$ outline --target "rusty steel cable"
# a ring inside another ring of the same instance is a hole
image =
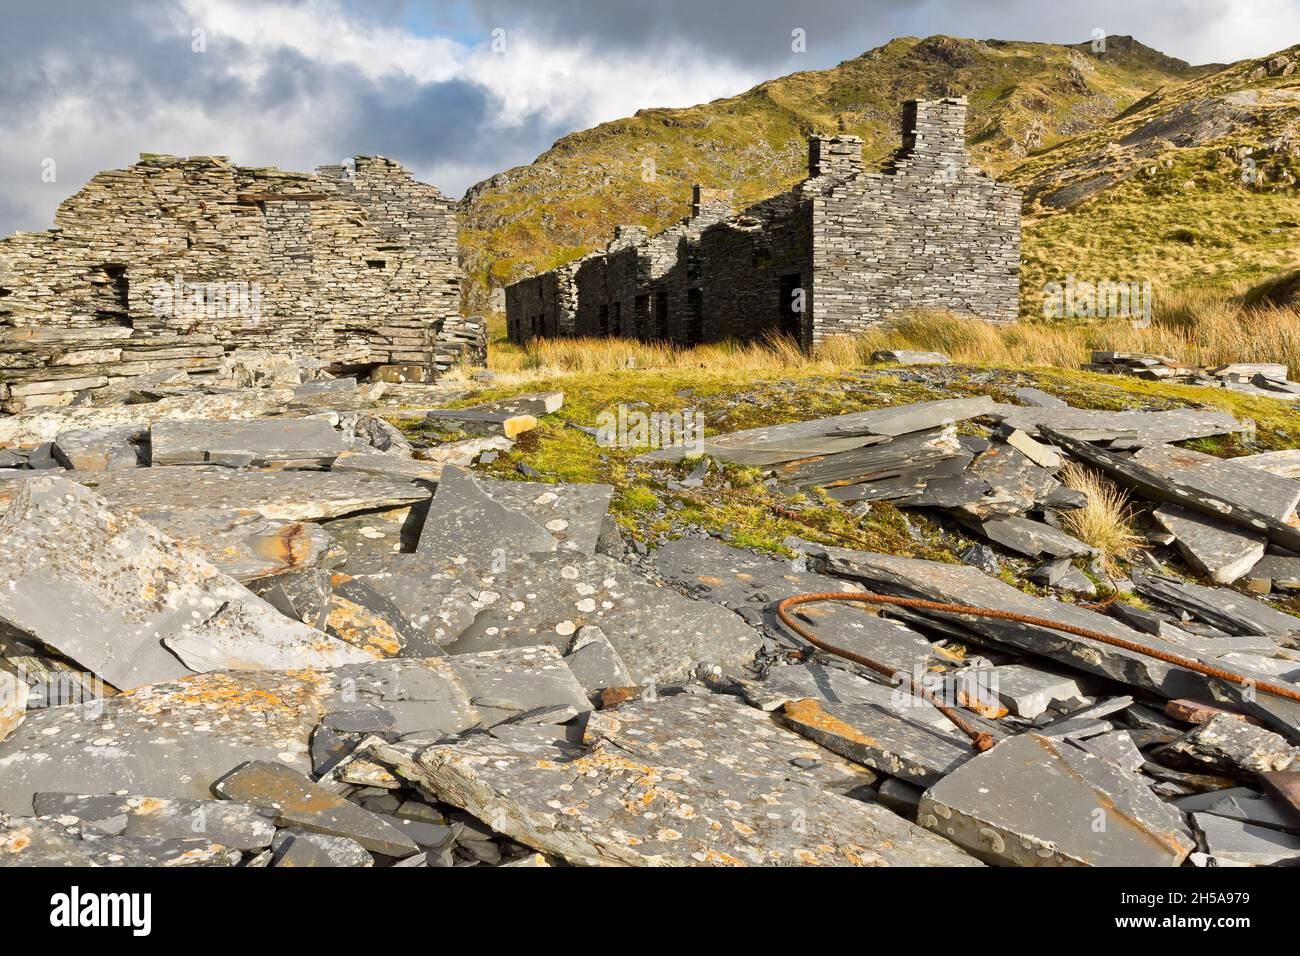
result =
[[[920,686],[907,674],[867,657],[829,643],[817,637],[793,619],[789,609],[805,604],[827,601],[844,601],[895,606],[953,614],[977,616],[1034,625],[1102,642],[1239,686],[1250,686],[1278,697],[1300,702],[1300,691],[1242,677],[1231,672],[1094,630],[1025,614],[922,599],[890,596],[869,592],[817,592],[791,596],[779,602],[775,611],[784,625],[817,648],[866,667],[892,680],[902,676],[907,680],[914,694],[929,702],[971,739],[973,747],[981,751],[991,748],[995,742],[992,736],[969,723],[957,711]]]

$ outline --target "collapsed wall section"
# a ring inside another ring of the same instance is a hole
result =
[[[454,203],[386,158],[358,156],[352,166],[323,167],[314,174],[235,166],[222,157],[144,156],[132,167],[100,173],[58,208],[55,229],[0,239],[0,398],[9,410],[69,403],[76,395],[137,374],[183,368],[199,372],[215,368],[227,352],[244,347],[305,353],[330,363],[354,367],[393,365],[431,370],[486,358],[482,322],[460,319],[457,229]]]

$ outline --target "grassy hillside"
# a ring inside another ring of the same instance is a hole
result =
[[[1215,68],[1192,67],[1124,37],[1109,37],[1105,54],[1094,54],[1087,44],[1068,46],[1022,42],[980,41],[936,36],[925,39],[900,38],[831,69],[796,74],[765,82],[742,94],[686,109],[653,109],[565,137],[530,165],[509,170],[471,189],[462,207],[462,244],[472,310],[484,311],[487,290],[570,260],[607,244],[614,226],[623,222],[659,229],[685,215],[693,183],[733,189],[738,207],[788,188],[806,174],[806,134],[815,131],[846,131],[863,137],[868,161],[882,160],[899,146],[899,104],[908,98],[963,94],[971,99],[969,138],[977,162],[1000,176],[1036,154],[1098,128],[1157,90],[1198,78]]]

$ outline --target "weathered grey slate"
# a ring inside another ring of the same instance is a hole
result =
[[[954,459],[964,459],[965,453],[952,426],[905,434],[882,443],[862,447],[833,455],[817,456],[778,464],[769,469],[782,485],[791,488],[801,488],[870,482],[885,482],[919,473],[929,473],[940,463]],[[899,489],[898,494],[911,492]]]
[[[478,404],[467,410],[487,412],[506,412],[518,415],[530,415],[538,417],[558,411],[563,405],[564,394],[561,390],[536,393],[526,393],[492,402]]]
[[[490,496],[511,511],[525,515],[556,539],[560,550],[570,550],[588,554],[594,554],[613,491],[613,485],[593,483],[549,483],[477,478],[479,486]]]
[[[1280,611],[1231,589],[1180,582],[1171,578],[1134,572],[1131,577],[1137,592],[1142,596],[1188,613],[1230,634],[1243,635],[1283,635],[1300,632],[1300,619]]]
[[[588,694],[595,694],[607,688],[621,688],[634,686],[635,681],[626,665],[603,631],[596,624],[583,627],[576,632],[564,659],[574,677]]]
[[[1130,774],[1139,770],[1145,762],[1145,758],[1128,731],[1121,730],[1088,737],[1087,739],[1072,739],[1071,742],[1082,749],[1114,764]]]
[[[907,350],[883,350],[874,352],[870,360],[874,363],[895,363],[903,365],[942,365],[951,363],[951,358],[939,352]]]
[[[1266,866],[1283,861],[1300,859],[1300,837],[1273,829],[1247,823],[1208,813],[1197,813],[1192,815],[1196,827],[1203,834],[1209,854],[1221,865],[1236,866]]]
[[[1265,719],[1281,733],[1300,737],[1300,704],[1263,693],[1244,696],[1238,688],[1135,652],[1070,634],[1020,622],[973,616],[959,617],[926,610],[924,618],[947,624],[957,623],[973,638],[1051,658],[1088,673],[1098,674],[1158,693],[1169,699],[1185,697],[1231,701],[1233,705]],[[832,573],[860,581],[876,592],[1010,611],[1083,627],[1159,650],[1187,654],[1186,648],[1133,630],[1104,615],[1068,603],[1036,598],[970,567],[823,546],[804,542],[805,551],[823,560]]]
[[[1276,451],[1243,456],[1231,459],[1234,464],[1268,472],[1276,476],[1293,479],[1300,479],[1300,449],[1284,449]]]
[[[472,474],[454,466],[447,466],[444,470],[436,495],[430,504],[416,552],[444,561],[466,556],[488,561],[498,554],[503,560],[522,555],[557,550],[558,540],[533,519],[493,498]]]
[[[162,840],[119,837],[100,837],[91,841],[81,839],[76,825],[55,819],[13,815],[0,812],[0,863],[6,867],[132,867],[233,866],[239,862],[240,852],[229,847],[200,837]]]
[[[974,399],[955,399],[886,408],[734,432],[707,438],[699,451],[689,451],[682,447],[665,448],[640,457],[643,461],[677,461],[689,454],[706,454],[726,461],[755,466],[770,466],[818,456],[834,456],[881,442],[885,438],[943,427],[957,421],[987,413],[993,405],[991,399],[981,397]]]
[[[225,574],[243,583],[262,577],[313,567],[326,556],[332,545],[331,536],[318,524],[264,518],[257,511],[241,509],[182,509],[182,510],[138,512],[139,517],[183,548],[204,558]]]
[[[28,682],[8,670],[0,670],[0,741],[4,740],[24,719],[30,694]],[[17,661],[12,659],[11,654],[5,654],[12,666],[17,666]]]
[[[520,414],[510,411],[477,410],[478,409],[446,409],[430,411],[427,416],[428,421],[438,426],[477,436],[503,436],[511,439],[524,432],[529,431],[537,426],[537,418],[530,414]]]
[[[988,483],[989,491],[976,502],[965,504],[962,510],[976,517],[1017,515],[1032,508],[1061,486],[1051,472],[1034,463],[1022,451],[1003,443],[995,443],[975,459],[968,471],[969,475]]]
[[[1228,499],[1193,486],[1178,478],[1161,475],[1129,458],[1046,428],[1043,434],[1079,461],[1094,466],[1122,485],[1135,490],[1152,501],[1176,504],[1197,512],[1221,518],[1246,529],[1262,532],[1273,542],[1285,548],[1300,551],[1300,529],[1259,510],[1252,503]]]
[[[525,557],[497,574],[464,565],[462,583],[476,594],[469,606],[475,614],[473,623],[444,647],[451,655],[547,643],[563,652],[577,629],[592,623],[600,626],[639,683],[685,678],[700,662],[732,668],[749,663],[762,642],[758,633],[725,608],[687,599],[668,588],[656,587],[623,563],[600,555],[586,556],[570,551]],[[457,593],[450,591],[443,604],[464,605]]]
[[[870,704],[902,716],[928,727],[953,728],[949,719],[924,699],[913,694],[907,685],[891,686],[873,681],[843,669],[814,662],[770,668],[761,680],[741,680],[741,688],[746,700],[754,706],[767,711],[777,711],[788,702],[809,699],[820,701],[826,704]]]
[[[1291,591],[1300,590],[1300,558],[1275,555],[1266,555],[1245,574],[1248,582],[1267,581],[1271,589],[1278,589]]]
[[[1011,664],[993,668],[987,682],[1004,704],[1016,715],[1026,719],[1033,719],[1045,713],[1055,701],[1067,701],[1082,697],[1082,692],[1075,677],[1026,664]]]
[[[294,462],[327,464],[347,448],[342,435],[324,418],[277,418],[248,421],[166,421],[155,424],[151,430],[151,461],[154,466],[167,465],[213,464],[237,467],[265,465],[274,462]]]
[[[341,473],[299,470],[269,471],[244,470],[215,466],[172,466],[91,474],[86,480],[111,504],[135,512],[153,512],[192,509],[252,509],[269,519],[308,521],[424,501],[432,495],[427,485],[358,473]]]
[[[1024,405],[1041,408],[1060,408],[1069,407],[1067,402],[1040,389],[1033,387],[1022,387],[1014,390],[1014,394]]]
[[[918,810],[918,822],[989,862],[1039,866],[1178,866],[1195,845],[1180,813],[1154,795],[1142,778],[1062,741],[1051,740],[1036,734],[1023,734],[1000,742],[991,750],[974,757],[925,792]]]
[[[1300,757],[1300,749],[1291,745],[1279,735],[1226,714],[1220,714],[1161,748],[1159,755],[1177,758],[1218,772],[1255,773],[1288,770]]]
[[[1092,547],[1077,539],[1044,523],[1020,516],[1011,516],[983,521],[977,524],[979,532],[991,541],[1018,553],[1031,557],[1047,556],[1058,557],[1071,557],[1088,555],[1095,551]]]
[[[545,708],[570,708],[576,713],[586,713],[592,709],[585,690],[572,673],[558,650],[548,644],[458,655],[449,658],[449,663],[461,678],[484,726],[489,727],[527,712]]]
[[[376,752],[434,796],[463,808],[514,840],[580,865],[972,865],[976,861],[946,841],[925,833],[884,808],[824,790],[814,769],[802,770],[793,761],[820,753],[810,764],[823,765],[839,759],[775,724],[771,716],[728,697],[681,695],[631,703],[590,716],[584,748],[518,741],[508,744],[482,734],[452,746],[434,746],[416,754],[390,745]]]
[[[379,661],[329,670],[217,672],[139,688],[132,693],[70,706],[34,710],[6,741],[0,742],[0,812],[30,813],[35,792],[146,793],[159,798],[199,800],[210,798],[209,785],[247,759],[274,760],[304,772],[310,771],[309,738],[326,713],[370,704],[390,710],[398,719],[394,726],[400,732],[429,729],[456,732],[477,725],[479,718],[457,673],[441,659]]]
[[[1192,450],[1161,444],[1143,447],[1132,458],[1139,465],[1167,478],[1176,479],[1189,488],[1204,492],[1218,499],[1239,504],[1284,523],[1293,516],[1300,499],[1300,482]]]
[[[871,704],[827,704],[810,698],[784,703],[781,713],[782,722],[792,730],[844,757],[888,775],[923,786],[932,785],[977,753],[964,737],[949,730],[939,729]]]
[[[225,799],[275,810],[280,825],[297,827],[312,832],[351,839],[370,851],[399,858],[418,853],[419,846],[401,831],[374,814],[315,783],[303,774],[279,762],[250,761],[215,783],[212,789]]]
[[[419,482],[431,487],[435,486],[439,480],[444,466],[439,462],[427,462],[392,454],[345,451],[332,461],[329,469],[335,473],[355,472],[400,481]]]
[[[100,471],[108,469],[135,468],[141,464],[141,450],[139,446],[147,439],[148,430],[139,426],[126,425],[108,428],[75,429],[59,433],[52,448],[53,455],[64,467],[84,471]]]
[[[1153,518],[1175,538],[1175,545],[1191,566],[1220,584],[1231,584],[1256,565],[1263,556],[1267,540],[1264,535],[1211,516],[1190,511],[1175,505],[1164,505],[1154,510]]]
[[[192,419],[240,420],[261,417],[282,408],[293,396],[288,388],[265,388],[211,395],[195,394],[165,398],[157,402],[101,406],[84,406],[21,414],[0,418],[0,444],[25,446],[55,439],[59,433],[77,429],[128,426],[147,428],[161,421]]]
[[[273,867],[370,867],[374,865],[374,858],[360,843],[346,837],[335,836],[292,829],[285,829],[277,837]]]
[[[806,570],[797,561],[778,559],[735,548],[715,540],[680,539],[664,544],[653,552],[653,565],[666,581],[693,596],[729,607],[751,623],[763,622],[776,628],[775,605],[785,598],[801,593],[858,590],[857,585],[847,585],[841,580]],[[899,621],[883,618],[864,605],[845,602],[808,605],[796,609],[796,616],[821,640],[888,664],[907,674],[925,665],[932,651],[929,640]],[[791,634],[792,643],[806,648],[803,639]]]
[[[56,649],[120,690],[213,668],[213,663],[246,668],[328,666],[366,658],[365,654],[289,619],[196,555],[191,554],[131,514],[115,511],[93,492],[65,479],[54,477],[28,483],[0,522],[0,550],[9,555],[8,586],[0,590],[0,619]]]
[[[1084,440],[1131,436],[1140,444],[1171,443],[1244,431],[1246,427],[1229,413],[1198,409],[1177,409],[1162,411],[1124,410],[1118,411],[1052,407],[1048,408],[1007,405],[997,405],[987,414],[1010,426],[1057,443],[1044,432],[1064,433]]]
[[[42,792],[34,795],[33,808],[37,816],[74,816],[86,825],[124,817],[120,835],[134,839],[165,840],[201,838],[243,851],[262,849],[270,845],[275,834],[272,817],[247,804],[214,800],[181,800],[148,796],[87,795]]]

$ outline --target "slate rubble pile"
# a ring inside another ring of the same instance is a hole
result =
[[[1288,456],[1229,462],[1194,454],[1177,443],[1245,428],[1226,414],[1197,410],[1095,413],[1026,393],[1018,406],[983,397],[917,403],[706,438],[704,455],[763,468],[778,491],[824,488],[850,510],[885,501],[946,524],[973,543],[967,564],[921,560],[790,539],[791,560],[694,538],[629,549],[609,511],[612,486],[494,479],[472,469],[563,405],[554,392],[452,410],[435,390],[423,408],[381,408],[379,393],[348,379],[312,378],[261,359],[220,387],[172,378],[124,395],[121,403],[0,418],[0,543],[7,560],[0,600],[0,862],[8,865],[291,866],[808,865],[1270,865],[1300,860],[1300,704],[1119,647],[1013,620],[836,602],[802,606],[799,619],[822,640],[888,663],[960,709],[997,744],[979,753],[939,710],[898,682],[819,650],[778,622],[775,605],[796,593],[863,590],[1006,610],[1072,624],[1300,691],[1300,621],[1260,597],[1300,586],[1292,540],[1300,483]],[[1112,583],[1143,598],[1095,608],[1073,601],[1097,584],[1091,548],[1057,528],[1060,515],[1084,503],[1059,475],[1067,459],[1101,470],[1152,505],[1153,554],[1182,555],[1210,586],[1155,568]],[[414,441],[389,422],[423,418],[447,441]],[[1007,570],[1041,582],[1032,595],[1004,581]],[[652,468],[670,469],[680,449],[649,455]]]
[[[1267,362],[1252,363],[1242,362],[1207,368],[1190,365],[1162,355],[1111,351],[1093,351],[1090,363],[1083,365],[1084,370],[1132,376],[1149,380],[1160,380],[1192,385],[1224,388],[1246,394],[1292,402],[1300,400],[1300,382],[1290,381],[1286,364]]]

